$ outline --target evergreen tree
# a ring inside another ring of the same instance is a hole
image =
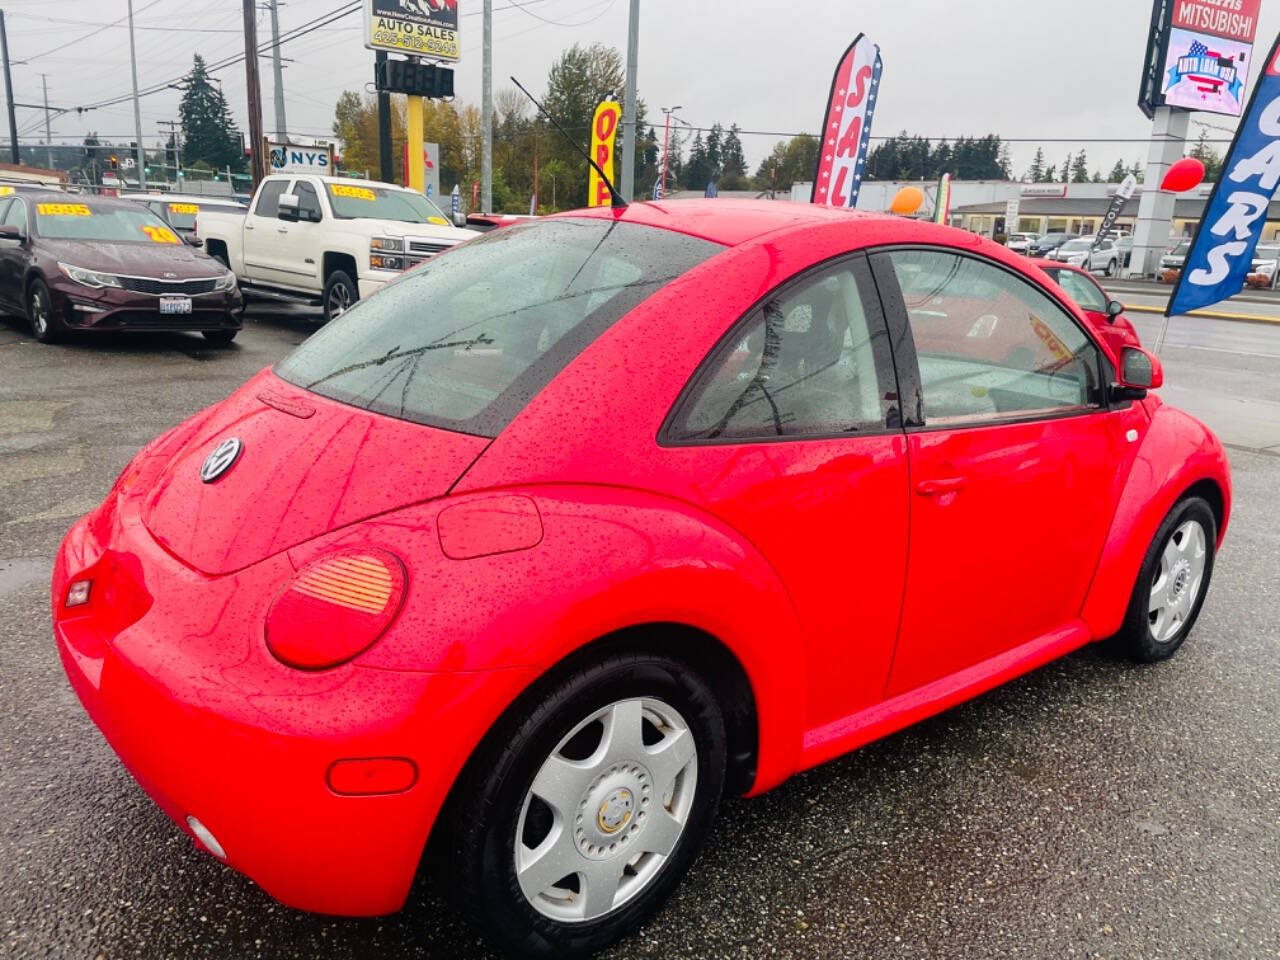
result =
[[[950,172],[953,159],[952,148],[945,137],[934,150],[930,162],[931,170],[929,175],[933,178],[939,178],[944,174]]]
[[[1040,182],[1048,183],[1052,183],[1056,182],[1057,174],[1057,167],[1051,165],[1044,171],[1043,178]]]
[[[717,179],[722,168],[722,150],[723,128],[719,123],[715,123],[708,133],[705,143],[708,172],[708,179]]]
[[[998,163],[1000,170],[1002,180],[1013,180],[1013,160],[1011,150],[1008,143],[1003,143],[1000,148]]]
[[[1121,183],[1128,176],[1129,172],[1126,168],[1122,160],[1118,159],[1112,169],[1107,178],[1107,182],[1112,183]]]
[[[1216,182],[1220,176],[1223,163],[1223,159],[1208,142],[1207,130],[1202,129],[1196,144],[1189,153],[1190,156],[1200,160],[1204,164],[1206,182]]]
[[[216,89],[209,78],[205,61],[197,54],[194,58],[192,71],[186,76],[179,111],[183,132],[185,162],[192,163],[203,161],[215,170],[223,170],[229,166],[238,172],[246,166],[239,132],[234,125],[227,100],[220,89]]]
[[[727,176],[745,176],[747,169],[746,161],[741,141],[739,128],[737,124],[733,124],[729,129],[725,137],[721,150],[721,165],[723,173]]]
[[[1070,178],[1072,183],[1085,183],[1089,182],[1089,174],[1086,153],[1083,149],[1075,157],[1070,167]]]
[[[711,170],[705,142],[700,131],[695,136],[691,146],[689,156],[682,172],[681,184],[687,189],[694,190],[701,190],[705,188],[711,176]]]
[[[1044,182],[1045,168],[1045,158],[1043,149],[1038,147],[1030,167],[1026,175],[1026,181],[1034,183]]]
[[[1143,169],[1140,162],[1136,160],[1129,172],[1133,174],[1139,184],[1143,183],[1145,178]]]
[[[1070,182],[1073,159],[1073,155],[1069,152],[1061,168],[1061,180],[1065,183]]]

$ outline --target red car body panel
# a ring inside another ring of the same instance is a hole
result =
[[[220,840],[229,862],[288,905],[343,915],[389,912],[403,904],[424,843],[460,769],[505,709],[540,675],[600,638],[634,625],[681,624],[714,637],[739,663],[752,690],[756,746],[751,793],[1023,673],[1118,627],[1151,536],[1176,497],[1204,480],[1220,490],[1225,528],[1231,493],[1223,448],[1202,425],[1154,399],[1085,415],[988,428],[908,431],[787,442],[659,443],[665,420],[686,383],[731,326],[785,279],[858,247],[920,243],[974,252],[1040,282],[1085,326],[1085,317],[1024,258],[960,230],[797,205],[716,201],[596,209],[575,216],[620,218],[726,243],[729,248],[662,288],[589,344],[493,440],[447,433],[342,406],[263,373],[232,396],[143,449],[100,508],[71,528],[56,560],[52,597],[59,650],[75,690],[130,770],[183,829],[193,814]],[[408,587],[396,623],[355,660],[323,671],[295,671],[273,658],[264,641],[266,611],[297,570],[326,553],[353,545],[388,551],[406,562]],[[328,771],[343,760],[410,760],[418,776],[401,792],[366,797],[332,790]],[[196,477],[201,458],[232,430],[246,441],[242,464],[206,490]],[[64,608],[69,583],[89,576],[95,581],[87,607]],[[960,487],[929,496],[919,486],[959,480]]]
[[[1089,309],[1077,304],[1081,312],[1090,322],[1100,341],[1110,352],[1114,360],[1118,358],[1124,346],[1141,347],[1140,339],[1131,321],[1122,313],[1112,318],[1104,311]],[[1088,270],[1063,262],[1032,258],[1031,262],[1044,271],[1069,271],[1080,276],[1099,291],[1109,301],[1110,297]],[[1049,282],[1054,284],[1053,274],[1049,274]],[[1064,291],[1065,296],[1071,296]]]

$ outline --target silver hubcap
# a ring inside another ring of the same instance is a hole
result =
[[[351,293],[345,284],[340,283],[333,286],[330,291],[328,301],[328,308],[330,319],[336,319],[348,310],[351,304]]]
[[[33,292],[31,299],[31,320],[34,332],[39,336],[44,333],[48,325],[48,307],[43,296],[38,292]]]
[[[621,701],[600,709],[575,727],[550,754],[536,775],[522,807],[515,836],[515,870],[522,892],[536,911],[560,922],[580,922],[599,918],[629,901],[650,883],[679,842],[692,809],[697,779],[697,753],[693,734],[678,712],[661,701],[648,698]]]
[[[1149,609],[1149,626],[1152,637],[1159,643],[1167,643],[1173,640],[1189,618],[1202,589],[1207,553],[1207,542],[1204,530],[1198,521],[1190,520],[1179,526],[1169,538],[1161,555],[1160,566],[1151,586]]]

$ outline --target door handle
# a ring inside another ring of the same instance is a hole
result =
[[[253,225],[251,224],[245,224],[243,229],[247,231],[255,229]]]
[[[283,226],[278,228],[278,233],[286,233],[288,232],[288,228]]]
[[[961,477],[952,477],[939,479],[921,481],[917,486],[917,493],[922,496],[937,496],[958,491],[964,487],[966,481]]]

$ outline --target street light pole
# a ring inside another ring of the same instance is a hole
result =
[[[251,149],[251,171],[253,188],[255,192],[265,175],[264,139],[263,132],[260,83],[258,69],[258,56],[256,34],[256,11],[255,0],[243,0],[243,13],[245,36],[245,55],[249,134]]]
[[[43,102],[44,106],[46,137],[46,156],[47,168],[53,170],[53,162],[50,115],[48,102],[47,83],[47,74],[42,73]]]
[[[482,100],[482,125],[481,190],[481,212],[487,213],[492,212],[492,142],[493,120],[492,71],[492,0],[483,0]]]
[[[128,0],[128,17],[134,115],[135,119],[136,147],[136,162],[140,189],[145,191],[147,187],[145,169],[145,149],[143,140],[137,74],[136,49],[134,31],[133,0]]]
[[[624,137],[620,186],[623,199],[628,202],[632,202],[634,191],[636,146],[638,142],[637,115],[638,43],[639,0],[630,0],[629,26],[623,125]]]
[[[4,12],[0,8],[0,51],[3,57],[4,76],[6,88],[7,108],[11,150],[11,162],[16,165],[20,163],[20,156],[15,114],[15,109],[6,31],[5,27]]]
[[[280,44],[278,14],[278,0],[270,0],[270,13],[273,45],[272,50],[276,131],[281,141],[287,143],[288,139],[286,128],[285,105],[282,74],[282,60],[280,50]]]
[[[661,108],[665,116],[663,153],[662,157],[660,199],[665,199],[668,165],[668,156],[671,116],[674,112],[682,107],[678,105],[670,108]]]

